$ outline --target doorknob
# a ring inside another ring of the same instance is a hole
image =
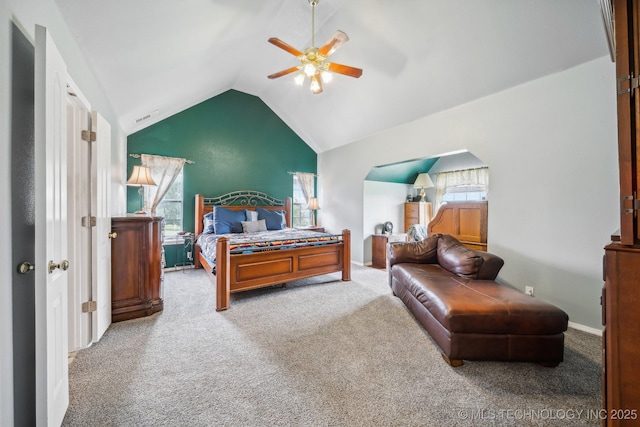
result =
[[[25,274],[33,270],[34,270],[35,266],[28,262],[22,262],[18,267],[18,272],[21,274]]]
[[[117,232],[109,232],[108,234],[108,238],[111,239],[115,239],[117,236]]]
[[[68,270],[69,266],[69,262],[68,260],[64,260],[57,264],[50,260],[48,266],[50,275],[56,268],[63,270],[64,271]]]

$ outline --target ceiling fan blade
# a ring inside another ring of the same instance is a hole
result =
[[[329,71],[345,75],[356,78],[359,78],[362,74],[363,70],[362,69],[344,65],[335,63],[325,63],[326,69]]]
[[[296,49],[288,44],[277,38],[273,37],[268,39],[268,43],[269,42],[282,49],[290,53],[295,56],[300,58],[300,57],[304,56],[304,53]]]
[[[326,58],[338,49],[344,43],[349,40],[348,36],[343,31],[338,30],[334,34],[326,43],[326,44],[319,48],[317,53],[325,58]]]
[[[273,79],[292,73],[299,70],[299,66],[295,66],[288,69],[283,70],[279,72],[272,74],[268,76],[269,79]]]
[[[318,94],[322,92],[323,91],[322,86],[322,79],[321,79],[319,74],[317,73],[311,76],[311,83],[310,87],[313,94]]]

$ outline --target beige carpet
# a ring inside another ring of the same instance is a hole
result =
[[[597,413],[601,404],[601,384],[600,337],[571,329],[566,335],[565,362],[555,369],[528,363],[466,362],[462,367],[452,368],[443,362],[436,346],[399,300],[391,295],[385,271],[353,265],[352,282],[341,282],[337,273],[292,283],[285,288],[272,288],[232,295],[230,310],[216,313],[214,287],[202,270],[166,273],[164,290],[165,310],[151,317],[113,324],[99,343],[79,353],[70,367],[70,404],[63,426],[220,426],[450,426],[537,425],[541,426],[598,425]]]

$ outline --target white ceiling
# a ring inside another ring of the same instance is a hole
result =
[[[307,0],[56,0],[63,16],[109,98],[127,135],[232,88],[259,97],[312,148],[319,153],[369,136],[383,130],[609,54],[597,0],[320,0],[316,8],[316,46],[322,45],[339,28],[351,38],[330,57],[332,61],[364,69],[360,79],[337,75],[318,96],[293,84],[293,74],[269,81],[266,76],[299,63],[295,57],[267,42],[268,37],[277,37],[300,50],[311,46],[311,7]],[[136,125],[136,119],[156,111],[157,115]]]

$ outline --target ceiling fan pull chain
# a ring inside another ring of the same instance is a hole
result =
[[[315,7],[317,3],[318,2],[314,0],[310,0],[310,1],[312,8],[312,42],[311,46],[314,47],[315,47]]]

